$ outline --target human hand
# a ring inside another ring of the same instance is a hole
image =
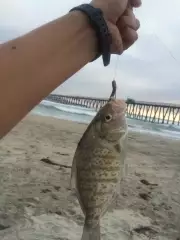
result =
[[[137,30],[138,30],[140,26],[140,22],[139,21],[135,16],[133,12],[133,8],[135,7],[139,7],[141,4],[141,0],[92,0],[91,3],[94,7],[100,8],[103,11],[105,19],[108,25],[110,32],[112,36],[112,40],[111,53],[120,54],[122,54],[124,50],[127,50],[138,38]]]

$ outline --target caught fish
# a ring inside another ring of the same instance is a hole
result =
[[[78,144],[73,160],[71,176],[71,184],[72,188],[75,188],[80,205],[85,217],[84,230],[83,228],[82,240],[100,240],[100,220],[107,210],[110,205],[117,196],[120,190],[120,184],[125,172],[125,163],[128,129],[125,116],[126,106],[125,102],[111,97],[105,106],[101,108],[92,121],[83,135]]]

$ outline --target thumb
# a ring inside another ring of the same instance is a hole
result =
[[[115,24],[119,18],[124,12],[127,7],[129,0],[92,0],[91,3],[94,7],[100,8],[103,12],[105,17],[108,21],[110,21]]]

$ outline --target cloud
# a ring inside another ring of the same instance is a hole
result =
[[[140,9],[134,10],[141,22],[141,28],[139,31],[139,39],[126,53],[119,57],[116,79],[118,86],[118,96],[123,97],[132,97],[139,100],[180,102],[180,73],[179,69],[180,63],[180,49],[179,45],[180,39],[180,13],[179,15],[180,4],[180,0],[150,0],[143,0],[143,4]],[[68,0],[64,1],[54,0],[8,0],[4,1],[0,1],[0,41],[6,41],[61,16],[66,13],[74,6],[85,1],[79,0]],[[115,69],[117,58],[113,55],[110,66],[104,68],[100,59],[93,63],[90,63],[72,77],[65,83],[55,90],[56,93],[66,94],[85,95],[103,97],[108,97],[111,91],[111,82],[114,76]]]

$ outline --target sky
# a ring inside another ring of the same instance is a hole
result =
[[[106,67],[103,66],[101,58],[94,62],[88,64],[82,69],[71,77],[68,81],[56,89],[54,92],[61,94],[82,95],[108,98],[111,91],[111,82],[116,74],[115,80],[117,81],[118,89],[117,96],[123,98],[129,97],[137,100],[163,102],[175,102],[180,103],[180,43],[180,13],[179,15],[180,4],[180,0],[143,0],[142,7],[134,11],[141,23],[141,27],[139,31],[139,39],[134,45],[120,56],[112,56],[110,65]],[[82,3],[82,0],[68,0],[64,1],[56,0],[0,0],[0,42],[4,42],[21,35],[52,20],[57,18],[65,14],[73,7]],[[117,64],[117,72],[115,70]]]

